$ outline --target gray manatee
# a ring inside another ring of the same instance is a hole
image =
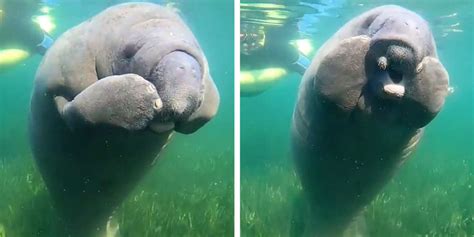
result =
[[[86,237],[103,235],[108,217],[152,166],[174,131],[187,134],[195,132],[216,114],[219,102],[219,95],[210,75],[207,61],[198,43],[190,30],[174,11],[151,3],[130,3],[111,7],[64,33],[46,54],[37,72],[32,96],[29,125],[32,150],[36,162],[63,222],[68,236]]]
[[[301,181],[308,204],[305,236],[332,237],[341,236],[350,224],[371,201],[396,172],[415,148],[421,138],[424,128],[441,110],[448,92],[448,74],[438,59],[434,40],[426,21],[415,13],[401,7],[389,5],[375,8],[356,17],[347,23],[328,40],[320,49],[306,72],[300,85],[297,103],[294,110],[292,125],[292,149],[297,173]]]

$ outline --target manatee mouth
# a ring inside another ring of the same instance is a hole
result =
[[[151,75],[151,81],[156,87],[161,100],[155,104],[155,108],[157,115],[150,125],[151,130],[159,133],[173,129],[177,123],[187,120],[200,106],[202,94],[203,81],[203,74],[201,69],[201,65],[195,57],[183,51],[173,51],[163,57],[155,67]]]
[[[405,94],[405,86],[407,78],[413,73],[416,63],[416,57],[414,51],[411,47],[400,41],[386,40],[382,40],[373,44],[371,48],[372,60],[369,61],[375,62],[375,66],[372,66],[372,72],[368,75],[374,75],[370,82],[372,85],[373,92],[379,97],[383,99],[395,100],[399,100],[403,98]]]
[[[358,108],[365,113],[374,117],[375,119],[384,123],[397,123],[403,115],[402,111],[403,105],[406,101],[407,94],[407,87],[412,79],[416,60],[414,50],[406,44],[401,41],[393,40],[378,40],[370,46],[365,59],[365,67],[367,78],[367,83],[365,88],[362,92],[358,102]]]
[[[392,69],[384,69],[382,67],[378,73],[377,71],[376,82],[372,84],[376,85],[374,89],[376,94],[382,98],[387,99],[391,99],[398,100],[402,98],[405,94],[405,82],[404,78],[403,73],[396,71]]]

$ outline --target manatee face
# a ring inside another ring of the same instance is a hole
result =
[[[447,94],[448,86],[448,75],[444,68],[437,59],[433,38],[426,22],[417,15],[411,12],[396,10],[369,17],[362,25],[367,28],[360,31],[366,31],[367,35],[354,37],[343,40],[323,60],[317,74],[316,88],[326,98],[350,113],[354,112],[390,123],[395,123],[414,128],[421,128],[430,122],[440,110]]]
[[[182,121],[190,116],[200,105],[202,98],[202,76],[201,67],[194,57],[182,51],[175,51],[163,57],[153,71],[148,79],[150,81],[154,84],[163,102],[163,107],[160,111],[159,122],[165,122],[175,121],[177,122]]]
[[[156,104],[158,113],[151,126],[152,130],[156,132],[160,132],[167,131],[179,126],[187,120],[191,115],[197,111],[202,103],[204,95],[204,72],[202,62],[190,52],[180,49],[171,49],[165,50],[159,49],[155,49],[158,44],[152,41],[142,45],[130,43],[125,46],[122,54],[131,60],[125,66],[121,65],[122,68],[126,68],[127,72],[137,73],[149,81],[155,86],[161,101]]]
[[[433,56],[436,52],[433,45],[430,32],[424,20],[415,15],[397,12],[396,14],[381,14],[371,23],[368,30],[371,37],[370,46],[366,60],[367,73],[372,91],[371,92],[381,97],[388,99],[401,99],[405,93],[405,82],[410,77],[414,77],[417,64],[426,56]]]

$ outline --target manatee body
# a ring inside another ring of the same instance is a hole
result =
[[[63,221],[68,235],[83,237],[103,235],[108,217],[152,166],[174,131],[187,134],[192,133],[201,127],[216,114],[219,102],[219,95],[210,75],[207,60],[191,31],[174,11],[151,3],[131,3],[110,7],[94,17],[67,31],[59,38],[45,56],[37,72],[31,102],[31,110],[29,123],[31,144],[34,158]]]
[[[309,204],[305,236],[332,237],[341,236],[350,223],[377,194],[396,172],[415,148],[421,137],[425,126],[435,117],[442,107],[448,92],[448,75],[442,64],[438,61],[435,43],[427,22],[413,12],[397,6],[383,6],[371,10],[351,20],[332,36],[320,49],[303,77],[292,121],[292,148],[297,172],[301,180],[306,198]]]

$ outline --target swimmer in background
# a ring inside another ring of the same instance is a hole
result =
[[[309,40],[304,40],[300,39],[296,18],[295,20],[287,20],[284,24],[277,26],[268,26],[259,24],[247,23],[241,23],[240,45],[241,49],[241,73],[240,78],[241,96],[254,96],[262,93],[270,88],[290,72],[294,72],[303,75],[310,62],[303,51],[308,51],[301,48],[299,44],[302,42],[308,44]],[[306,49],[311,47],[311,45],[307,45]]]
[[[298,49],[292,42],[299,37],[297,29],[296,23],[288,23],[284,25],[276,27],[269,28],[266,31],[264,26],[253,24],[242,24],[241,29],[241,68],[245,70],[249,69],[271,67],[279,67],[294,71],[302,75],[309,63],[306,57],[299,52]]]
[[[47,32],[41,28],[39,22],[34,21],[33,17],[38,14],[41,6],[41,1],[37,0],[0,0],[0,71],[2,71],[18,64],[25,60],[34,54],[44,55],[49,47],[53,44],[53,40]]]

